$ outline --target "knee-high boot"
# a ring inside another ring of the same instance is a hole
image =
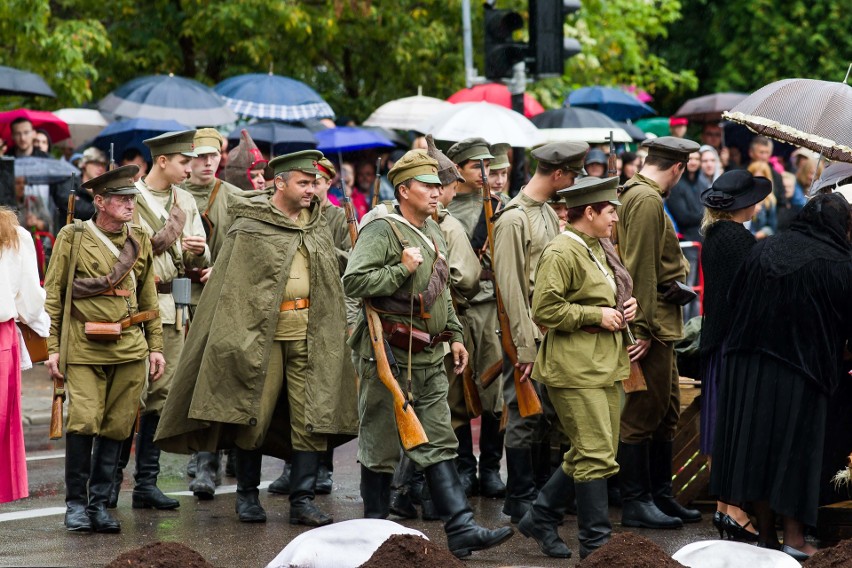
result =
[[[394,474],[377,472],[361,465],[360,491],[364,508],[364,518],[381,519],[386,519],[390,511],[390,500],[391,484]]]
[[[114,484],[115,476],[121,450],[122,441],[102,437],[98,437],[94,447],[92,461],[91,476],[89,482],[89,498],[86,510],[90,518],[93,531],[103,533],[120,533],[120,523],[110,515],[107,509],[110,493]]]
[[[701,513],[696,509],[691,509],[684,507],[674,498],[672,488],[672,466],[673,442],[654,438],[651,442],[650,451],[650,469],[651,491],[654,503],[660,511],[669,516],[679,518],[685,523],[701,522]]]
[[[179,508],[180,504],[178,500],[167,497],[157,486],[157,481],[160,469],[160,449],[155,445],[153,440],[159,421],[159,415],[152,413],[146,413],[140,419],[140,424],[136,442],[136,458],[135,485],[132,496],[132,508],[153,508],[164,510]]]
[[[484,412],[481,417],[481,424],[479,444],[480,451],[479,470],[480,492],[482,496],[493,498],[500,498],[506,495],[506,487],[500,476],[500,463],[502,458],[504,434],[499,430],[500,417],[489,414]]]
[[[189,489],[199,500],[210,500],[214,498],[216,487],[216,478],[218,475],[220,463],[219,456],[219,452],[198,452],[196,455],[196,476],[189,485]]]
[[[532,453],[530,448],[512,448],[506,447],[507,469],[508,473],[507,478],[505,503],[502,510],[504,514],[509,515],[512,523],[518,523],[530,507],[536,496],[536,489],[534,484],[532,460]]]
[[[290,503],[290,523],[317,527],[332,523],[333,519],[314,505],[315,489],[321,452],[293,451],[292,456]]]
[[[88,485],[91,469],[92,448],[94,436],[69,433],[66,436],[66,458],[65,462],[66,508],[64,523],[68,531],[77,532],[88,532],[92,530],[91,522],[86,511],[88,500]]]
[[[398,463],[392,478],[389,508],[390,512],[400,517],[408,519],[414,519],[419,516],[412,497],[413,493],[412,481],[415,468],[414,462],[404,455]],[[363,474],[364,466],[362,466],[362,485],[363,483]],[[362,487],[362,498],[363,496],[363,485]]]
[[[566,544],[559,536],[557,527],[564,515],[569,502],[574,501],[574,480],[566,474],[560,466],[553,473],[547,483],[543,486],[531,507],[518,524],[519,531],[525,536],[534,538],[544,554],[557,558],[570,558],[572,553]]]
[[[236,449],[236,471],[237,485],[235,509],[240,521],[249,523],[266,522],[266,514],[259,501],[259,492],[258,487],[260,483],[262,460],[262,452],[258,450],[248,450]]]
[[[107,508],[112,509],[117,508],[117,504],[122,483],[123,483],[123,472],[126,468],[128,464],[135,433],[131,432],[130,436],[122,442],[119,458],[118,465],[116,469],[115,479],[110,492]]]
[[[652,498],[649,468],[649,440],[637,444],[619,443],[618,463],[621,465],[619,474],[621,485],[622,507],[622,525],[629,527],[638,527],[664,529],[674,529],[683,527],[683,523],[680,518],[668,516],[657,508]]]
[[[479,494],[479,483],[476,476],[477,468],[477,460],[473,452],[473,446],[471,426],[469,422],[457,428],[455,432],[458,442],[457,457],[455,461],[461,482],[466,496],[470,497]]]
[[[578,534],[580,558],[583,559],[609,541],[612,530],[608,509],[608,488],[606,479],[597,479],[587,482],[575,482],[575,487],[577,506]]]

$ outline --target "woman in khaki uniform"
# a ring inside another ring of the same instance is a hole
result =
[[[617,220],[617,178],[601,179],[590,175],[568,189],[560,191],[568,208],[568,226],[543,251],[536,270],[537,280],[532,302],[532,319],[547,331],[533,368],[532,377],[545,385],[562,426],[571,443],[571,450],[565,454],[562,465],[552,475],[518,526],[523,535],[535,538],[543,552],[549,556],[567,558],[572,553],[558,535],[557,527],[575,490],[576,494],[580,557],[584,558],[607,541],[611,532],[608,516],[607,478],[617,473],[616,453],[618,445],[622,388],[620,382],[629,376],[629,361],[625,347],[626,323],[636,316],[636,300],[631,297],[632,282],[608,239]]]

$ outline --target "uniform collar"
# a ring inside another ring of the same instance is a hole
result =
[[[664,191],[658,183],[652,179],[641,174],[639,172],[624,185],[628,186],[633,185],[634,181],[650,187],[660,194],[661,196],[666,195]]]

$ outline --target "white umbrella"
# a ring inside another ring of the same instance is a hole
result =
[[[540,143],[540,134],[536,126],[521,114],[501,106],[485,102],[454,104],[419,124],[414,130],[427,134],[432,134],[435,139],[455,142],[472,137],[482,137],[491,144],[506,143],[514,147],[532,147]]]
[[[634,141],[628,132],[621,128],[553,128],[551,129],[539,129],[541,143],[545,143],[567,141],[586,142],[590,144],[601,144],[609,142],[610,133],[612,133],[614,142],[619,143],[631,143]]]
[[[76,147],[95,138],[110,122],[97,110],[80,108],[65,108],[53,112],[54,114],[67,123],[72,137],[66,142],[72,147]]]
[[[422,88],[418,87],[418,95],[389,101],[375,110],[363,124],[367,126],[377,126],[389,129],[404,130],[413,130],[421,123],[439,112],[453,106],[450,102],[436,98],[422,95]]]

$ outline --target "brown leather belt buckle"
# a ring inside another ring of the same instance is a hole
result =
[[[157,292],[161,294],[171,294],[172,290],[172,282],[159,282],[156,284]]]

